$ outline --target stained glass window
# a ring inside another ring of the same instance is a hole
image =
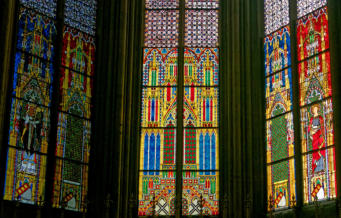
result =
[[[138,216],[155,215],[176,215],[175,201],[180,198],[182,202],[181,214],[185,216],[198,215],[219,215],[219,81],[219,73],[218,0],[185,0],[185,10],[180,10],[179,0],[162,1],[147,0],[145,16],[145,38],[143,52],[143,57],[141,118],[139,194]],[[184,161],[180,164],[175,160],[181,151]],[[180,194],[175,191],[177,185],[182,187]],[[178,65],[180,56],[183,57],[183,66]],[[184,22],[184,27],[178,26],[181,18]],[[184,38],[184,44],[180,45],[179,37]],[[180,35],[179,27],[184,29],[184,35]],[[184,50],[179,50],[179,46],[184,46]],[[178,83],[180,76],[183,84]],[[180,127],[178,119],[182,119]],[[178,139],[180,133],[182,140]]]
[[[275,5],[283,5],[283,1],[265,1],[265,24],[266,34],[264,43],[266,78],[266,115],[267,163],[269,210],[290,206],[289,202],[295,194],[295,161],[293,157],[295,146],[301,146],[304,203],[334,198],[336,197],[335,155],[331,77],[329,45],[328,10],[326,6],[327,0],[297,0],[297,6],[296,35],[295,34],[297,44],[291,48],[290,41],[290,27],[280,27],[289,24],[289,20],[276,27],[269,31],[274,25],[268,20],[283,20],[286,14],[276,15],[277,10],[273,11],[269,10]],[[296,66],[298,78],[293,84],[291,73],[292,69],[291,64],[290,50],[296,52],[298,61]],[[300,128],[294,131],[300,131],[301,142],[294,139],[293,121],[298,119]],[[298,102],[293,102],[292,86],[298,86]],[[300,105],[298,113],[292,113],[293,103]],[[288,11],[290,7],[285,2],[285,7],[281,9]]]
[[[143,53],[142,92],[141,115],[140,159],[139,192],[139,203],[138,216],[155,215],[161,216],[164,215],[175,215],[176,185],[176,142],[178,98],[178,56],[179,18],[179,0],[163,1],[146,0],[145,25],[145,37]]]
[[[267,185],[269,205],[270,210],[274,209],[287,208],[290,206],[289,202],[296,196],[295,179],[294,139],[293,116],[292,110],[293,108],[293,87],[291,63],[291,37],[289,25],[289,0],[277,0],[275,1],[265,0],[265,33],[264,42],[265,64],[265,73],[266,77],[265,81],[266,97],[266,139]]]
[[[219,215],[219,114],[218,110],[219,106],[219,54],[218,13],[219,1],[215,0],[185,0],[185,29],[184,42],[185,46],[184,55],[184,87],[183,108],[184,106],[183,124],[184,128],[183,133],[183,152],[184,156],[183,160],[182,185],[182,215]]]
[[[56,157],[54,181],[53,206],[58,207],[65,204],[67,209],[78,211],[84,210],[82,205],[86,198],[88,177],[88,166],[90,153],[91,119],[91,103],[93,84],[95,53],[95,31],[97,2],[93,0],[73,1],[65,1],[63,32],[57,33],[55,22],[56,16],[57,0],[40,1],[20,0],[19,9],[17,37],[14,68],[12,97],[10,109],[7,165],[4,194],[4,200],[17,200],[23,203],[34,204],[45,199],[46,166],[48,153],[48,146],[52,146],[50,136],[56,137]],[[60,49],[55,47],[58,33],[63,39],[63,45]],[[57,108],[58,112],[57,123],[51,123],[53,113]],[[60,50],[61,57],[55,58],[56,50]],[[60,98],[56,99],[51,98],[56,91]],[[54,133],[49,132],[53,126],[58,130]],[[61,63],[56,63],[55,59],[61,59]],[[56,109],[51,106],[57,105]],[[57,65],[62,67],[56,69]]]
[[[84,202],[87,200],[88,180],[88,167],[90,155],[91,117],[92,104],[91,104],[93,84],[95,53],[96,48],[94,35],[95,31],[97,2],[93,0],[78,0],[76,1],[66,0],[64,13],[63,44],[62,49],[59,88],[60,97],[59,101],[58,114],[56,154],[55,175],[53,195],[53,207],[60,207],[64,206],[67,210],[80,211],[86,210]]]
[[[53,79],[55,75],[53,66],[54,56],[54,49],[53,42],[56,36],[55,18],[56,5],[55,1],[47,1],[48,5],[44,6],[39,2],[22,0],[19,9],[18,26],[14,69],[12,97],[10,111],[7,162],[4,195],[4,200],[17,200],[23,203],[34,204],[39,200],[44,200],[46,167],[48,146],[50,130],[50,117]]]
[[[313,1],[308,1],[302,11],[302,17],[297,22],[297,48],[299,64],[300,92],[300,101],[301,140],[303,159],[304,202],[308,203],[317,200],[336,198],[336,185],[334,143],[333,114],[331,77],[330,64],[328,21],[328,12],[327,7],[317,8],[325,5],[327,1],[321,1],[317,4]]]

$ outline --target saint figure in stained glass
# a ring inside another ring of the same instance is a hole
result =
[[[325,136],[323,124],[324,122],[322,116],[319,115],[319,111],[320,109],[318,104],[311,107],[312,113],[313,116],[310,118],[308,130],[309,137],[311,141],[312,147],[313,150],[317,150],[323,148],[325,143],[324,142],[325,139],[324,134]],[[313,153],[312,166],[312,174],[317,173],[324,170],[324,164],[325,152],[326,151],[323,150]]]

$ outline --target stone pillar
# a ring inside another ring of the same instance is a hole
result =
[[[41,217],[42,210],[46,205],[46,201],[42,200],[42,196],[40,196],[38,201],[37,202],[36,207],[37,205],[37,209],[36,218],[41,218],[42,216]]]
[[[226,218],[228,217],[229,209],[229,196],[225,193],[224,197],[222,201],[223,205],[223,217]]]
[[[252,209],[252,200],[250,199],[250,195],[247,195],[245,202],[246,214],[246,218],[248,218],[252,217],[251,211]]]
[[[314,199],[315,213],[315,218],[319,218],[320,203],[318,200],[317,196],[316,195]]]
[[[105,201],[105,218],[110,218],[110,209],[111,209],[113,204],[113,200],[111,200],[111,195],[109,194],[108,193]]]

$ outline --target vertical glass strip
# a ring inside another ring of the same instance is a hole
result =
[[[138,216],[171,216],[175,215],[176,184],[176,149],[177,119],[178,89],[177,85],[178,75],[178,53],[179,21],[179,0],[163,1],[148,0],[144,3],[146,8],[145,15],[145,35],[143,53],[143,62],[141,99],[140,130],[140,162],[138,204]]]
[[[90,155],[91,121],[92,97],[95,56],[96,47],[95,41],[97,0],[77,0],[75,1],[65,0],[63,36],[59,87],[60,98],[58,104],[57,144],[55,154],[57,158],[55,166],[55,173],[53,195],[53,206],[58,208],[63,207],[68,210],[77,211],[86,211],[87,194],[88,186],[88,167]]]
[[[50,111],[54,73],[53,65],[54,57],[54,51],[53,42],[56,36],[56,29],[54,20],[51,18],[55,18],[56,5],[56,1],[47,1],[45,6],[35,1],[27,1],[21,0],[19,7],[18,28],[14,67],[13,88],[10,112],[9,125],[9,131],[6,173],[4,192],[4,200],[17,200],[22,203],[31,204],[36,204],[39,200],[44,200],[45,192],[45,183],[47,156],[50,128]]]
[[[215,216],[219,215],[219,46],[219,16],[219,0],[186,0],[185,11],[184,66],[184,90],[183,103],[184,107],[183,124],[183,128],[184,136],[183,143],[182,190],[182,216],[194,216],[198,215]]]
[[[291,57],[291,38],[289,22],[289,0],[264,0],[265,33],[264,42],[265,64],[266,122],[266,152],[267,174],[267,183],[268,189],[267,194],[268,206],[268,210],[276,210],[290,207],[290,201],[296,197],[295,178],[295,161],[294,157],[295,145],[294,133],[293,98],[293,87],[292,80]]]
[[[300,100],[301,142],[303,157],[304,201],[306,204],[315,200],[323,200],[336,198],[335,155],[333,120],[332,94],[330,64],[329,43],[328,10],[327,7],[321,7],[326,5],[327,1],[304,1],[304,3],[299,9],[299,16],[303,16],[297,22],[297,37],[298,67],[300,87]]]

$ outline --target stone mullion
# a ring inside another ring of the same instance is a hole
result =
[[[341,115],[340,111],[341,105],[341,90],[340,86],[341,78],[340,71],[341,73],[341,64],[340,60],[341,54],[340,50],[341,48],[341,35],[340,33],[341,29],[339,24],[341,16],[341,2],[338,0],[328,0],[328,22],[329,28],[330,50],[330,69],[332,85],[333,112],[334,136],[335,153],[336,175],[336,180],[337,182],[336,187],[340,187],[341,175],[340,171],[341,169],[341,149],[340,145],[341,137]],[[337,193],[337,197],[340,202],[338,206],[339,212],[339,217],[341,217],[341,193],[339,190]]]
[[[18,25],[16,25],[19,19],[19,0],[15,1],[8,1],[1,10],[2,14],[2,20],[0,24],[2,31],[0,36],[0,40],[4,40],[3,45],[0,45],[0,48],[2,52],[0,55],[1,60],[0,61],[1,72],[0,81],[0,93],[1,91],[0,100],[1,104],[0,109],[0,141],[3,143],[0,143],[0,159],[1,157],[0,165],[1,167],[0,172],[1,178],[5,178],[6,172],[7,156],[7,152],[9,145],[8,140],[9,132],[11,107],[12,91],[13,87],[12,86],[15,57],[17,39]],[[5,179],[0,179],[0,186],[4,191]],[[3,203],[2,202],[0,216],[4,215],[5,211]],[[4,201],[2,196],[1,201]]]
[[[178,84],[177,89],[177,128],[176,147],[177,145],[176,152],[176,198],[175,205],[176,203],[175,209],[176,208],[175,214],[177,218],[180,218],[182,214],[182,181],[183,149],[184,145],[183,144],[184,135],[183,134],[183,115],[184,83],[184,47],[185,25],[185,0],[180,0],[179,5],[179,36],[178,45],[179,43],[178,50],[178,76],[177,80]]]
[[[296,205],[300,208],[303,204],[303,178],[301,148],[300,120],[299,84],[298,67],[298,58],[296,46],[297,44],[296,34],[297,6],[297,0],[289,0],[289,8],[290,26],[291,54],[292,66],[291,64],[292,72],[292,87],[293,97],[292,101],[293,109],[294,138],[294,147],[295,155],[294,153],[295,163],[295,171],[296,179],[295,177],[296,185]],[[291,201],[291,195],[289,199]]]
[[[54,198],[54,192],[53,194],[54,186],[54,171],[56,159],[55,152],[57,144],[57,140],[58,108],[60,96],[62,93],[59,92],[59,83],[60,77],[61,61],[63,42],[64,15],[64,10],[65,0],[57,0],[56,21],[56,28],[57,32],[56,39],[54,43],[55,53],[53,67],[54,65],[54,71],[53,78],[54,76],[53,85],[53,91],[52,93],[50,121],[51,126],[49,136],[49,141],[47,157],[46,176],[46,183],[45,200],[48,206],[52,206]],[[46,217],[51,214],[45,214]]]

